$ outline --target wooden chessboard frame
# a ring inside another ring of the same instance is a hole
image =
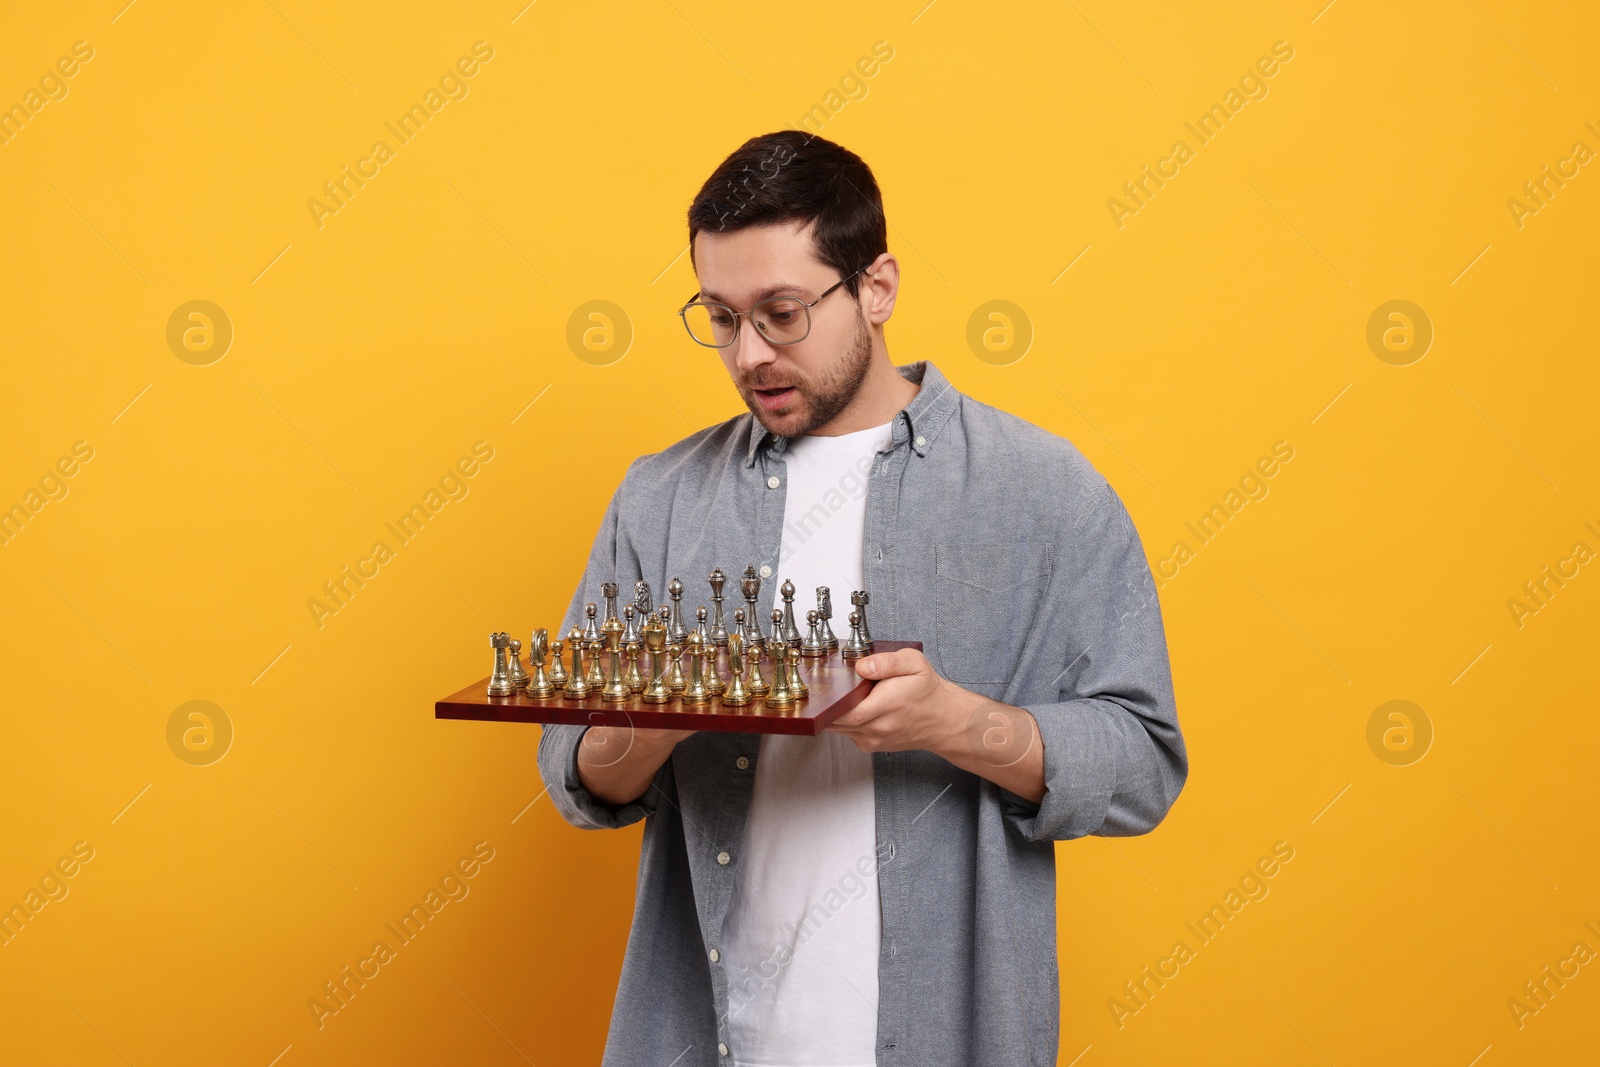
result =
[[[853,661],[844,658],[836,648],[825,657],[801,657],[801,676],[809,688],[809,696],[789,708],[769,709],[759,697],[743,707],[722,706],[720,695],[703,705],[685,705],[676,696],[670,704],[646,704],[637,693],[624,702],[604,702],[595,694],[576,701],[562,696],[529,697],[523,692],[499,697],[487,695],[488,677],[435,703],[435,718],[506,722],[633,726],[645,729],[682,729],[702,731],[767,733],[815,736],[848,710],[858,705],[876,683],[856,675]],[[873,652],[923,647],[920,641],[873,640]],[[724,681],[729,678],[726,647],[718,648],[718,667]]]

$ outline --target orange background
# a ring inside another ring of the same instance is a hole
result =
[[[558,624],[610,493],[630,459],[743,410],[719,363],[685,337],[673,311],[696,287],[685,252],[687,202],[718,161],[748,136],[801,123],[863,154],[880,178],[904,282],[887,343],[897,363],[931,357],[961,389],[1074,440],[1123,495],[1157,569],[1192,776],[1172,815],[1150,836],[1059,844],[1062,1063],[1573,1063],[1600,1032],[1600,969],[1590,962],[1520,1019],[1508,1002],[1584,944],[1600,951],[1592,728],[1600,537],[1592,319],[1600,177],[1577,161],[1536,212],[1508,204],[1582,143],[1600,151],[1593,10],[1503,3],[1159,5],[807,4],[803,9],[723,3],[319,5],[292,0],[227,5],[111,0],[13,8],[0,35],[0,103],[26,109],[0,146],[4,223],[0,507],[25,509],[0,548],[5,705],[0,906],[39,904],[0,952],[0,1061],[94,1063],[596,1063],[602,1047],[633,900],[639,830],[583,834],[558,818],[535,771],[536,728],[434,720],[431,702],[489,672],[486,632]],[[307,207],[481,41],[493,54],[441,90],[437,111],[332,212]],[[307,1006],[433,889],[439,914],[334,1015]],[[1279,842],[1294,854],[1205,946],[1186,930]],[[1203,145],[1186,127],[1227,96],[1278,41],[1292,51]],[[1182,940],[1193,956],[1142,1005],[1123,990]],[[1123,190],[1183,139],[1193,154],[1134,204]],[[332,614],[307,607],[349,564],[372,576]],[[1294,453],[1248,497],[1227,495],[1279,441]],[[435,488],[439,508],[407,544],[385,529]],[[1227,522],[1205,545],[1186,529],[1216,503]],[[1523,586],[1572,557],[1535,612]],[[477,441],[493,451],[467,478],[446,478]],[[879,41],[893,54],[851,77]],[[393,558],[361,564],[381,539]]]

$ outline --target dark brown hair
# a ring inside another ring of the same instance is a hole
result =
[[[756,225],[790,221],[815,222],[814,240],[817,257],[846,277],[887,250],[886,223],[880,190],[869,167],[860,157],[837,144],[802,130],[784,130],[751,138],[727,157],[706,181],[687,210],[692,265],[694,237],[700,232],[728,233]],[[861,276],[855,275],[844,284],[851,296],[856,297]]]

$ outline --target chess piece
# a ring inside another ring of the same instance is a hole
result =
[[[623,646],[626,665],[624,676],[624,682],[630,694],[640,694],[644,688],[645,683],[639,667],[641,645],[638,640],[630,640],[625,642]]]
[[[873,640],[868,626],[867,607],[869,600],[869,594],[867,590],[858,590],[851,593],[851,601],[860,617],[859,621],[862,641],[870,650]]]
[[[602,584],[602,595],[606,602],[606,613],[602,625],[602,629],[614,619],[618,618],[616,603],[618,595],[618,585],[614,582],[607,582]]]
[[[651,588],[649,582],[643,579],[635,581],[634,590],[634,603],[638,617],[647,620],[653,611],[653,606]]]
[[[681,579],[674,577],[669,583],[670,611],[667,628],[667,639],[669,643],[684,644],[687,636],[687,631],[682,621],[681,606],[684,588]]]
[[[670,703],[673,694],[666,682],[663,665],[665,649],[665,626],[651,613],[642,631],[645,641],[645,649],[650,659],[649,678],[644,687],[642,699],[645,703],[654,704]]]
[[[708,641],[704,644],[705,658],[705,667],[704,676],[707,690],[714,695],[721,695],[726,691],[727,682],[722,678],[718,664],[720,650],[716,644]]]
[[[848,617],[850,628],[850,634],[841,649],[841,656],[847,659],[854,659],[870,654],[873,650],[871,643],[864,640],[862,636],[862,629],[859,611],[852,611]]]
[[[635,605],[630,603],[624,606],[624,615],[625,625],[622,636],[622,640],[625,645],[628,641],[638,642],[642,640],[638,627],[638,613]]]
[[[709,580],[712,590],[713,612],[709,634],[711,642],[716,646],[727,646],[728,632],[724,617],[724,586],[727,580],[725,573],[719,567],[712,570]]]
[[[669,641],[666,647],[668,662],[668,669],[665,683],[670,692],[675,695],[681,694],[686,687],[687,683],[683,672],[681,659],[684,649],[683,645]]]
[[[585,680],[592,694],[599,694],[604,688],[606,684],[606,677],[602,664],[601,655],[605,648],[605,642],[599,639],[586,642],[586,673]]]
[[[704,704],[710,701],[712,694],[705,684],[703,669],[706,646],[701,634],[696,631],[688,634],[688,654],[691,660],[691,670],[689,682],[681,695],[682,702],[686,704]]]
[[[746,567],[741,578],[740,588],[747,605],[745,613],[746,625],[744,632],[745,644],[748,651],[755,652],[762,648],[766,641],[756,606],[760,594],[761,580],[753,564]]]
[[[510,680],[515,690],[522,690],[526,688],[529,678],[521,663],[521,651],[522,645],[520,639],[512,639],[510,643],[509,664]]]
[[[743,641],[742,635],[737,629],[728,635],[728,656],[731,678],[721,696],[721,703],[725,706],[744,706],[750,703],[750,694],[745,685],[743,675],[744,668]]]
[[[794,706],[795,698],[789,686],[789,678],[786,664],[791,648],[787,643],[775,639],[772,643],[770,651],[773,662],[773,679],[769,690],[765,695],[765,705],[774,708],[785,708]]]
[[[754,697],[762,696],[769,691],[770,686],[763,676],[761,666],[762,654],[767,645],[758,645],[747,650],[745,658],[748,675],[748,679],[745,684],[747,691]]]
[[[549,650],[548,631],[542,627],[532,632],[529,648],[529,662],[531,669],[525,689],[526,694],[530,697],[544,697],[552,694],[555,687],[546,670],[546,661]]]
[[[809,656],[825,656],[829,650],[819,628],[819,613],[816,609],[807,610],[808,631],[800,646],[801,654]]]
[[[585,645],[600,638],[600,631],[596,622],[596,603],[588,602],[585,608],[586,623],[582,635]]]
[[[572,653],[572,666],[563,690],[563,696],[569,699],[579,700],[589,696],[591,689],[587,677],[587,672],[584,660],[587,646],[583,638],[583,631],[574,625],[569,634],[568,643]]]
[[[555,690],[561,690],[565,687],[568,677],[564,662],[565,643],[558,638],[551,644],[552,664],[549,679]]]
[[[819,586],[816,590],[818,601],[818,611],[821,622],[820,628],[823,640],[830,652],[839,648],[839,640],[831,628],[830,621],[832,617],[831,598],[831,593],[828,586]]]
[[[515,693],[516,687],[511,679],[511,674],[507,660],[511,640],[508,634],[501,632],[491,633],[491,646],[494,650],[495,660],[492,676],[487,686],[487,695],[492,696],[507,696]]]
[[[696,609],[696,622],[695,631],[701,635],[703,641],[709,644],[711,640],[707,622],[708,616],[708,610],[703,604]]]
[[[797,701],[806,699],[809,695],[809,688],[801,677],[801,670],[802,654],[800,650],[790,646],[787,657],[789,669],[789,687],[792,697]]]
[[[798,646],[801,640],[795,621],[794,612],[794,600],[796,589],[792,581],[787,579],[780,585],[780,594],[783,605],[781,613],[775,621],[781,620],[781,639],[776,625],[774,637],[794,646]]]
[[[631,693],[625,680],[621,661],[623,650],[618,642],[623,624],[614,616],[607,620],[607,668],[606,679],[601,692],[602,700],[609,703],[625,702],[631,697]]]

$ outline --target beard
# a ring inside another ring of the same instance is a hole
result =
[[[810,382],[794,376],[793,386],[797,399],[803,402],[806,414],[801,424],[786,431],[780,430],[771,420],[791,418],[794,411],[781,415],[767,412],[755,403],[751,394],[754,389],[766,387],[763,381],[755,381],[740,389],[741,396],[752,414],[773,434],[792,437],[807,434],[834,419],[858,393],[870,369],[872,354],[871,335],[858,307],[856,329],[842,358],[822,373],[818,380]]]

